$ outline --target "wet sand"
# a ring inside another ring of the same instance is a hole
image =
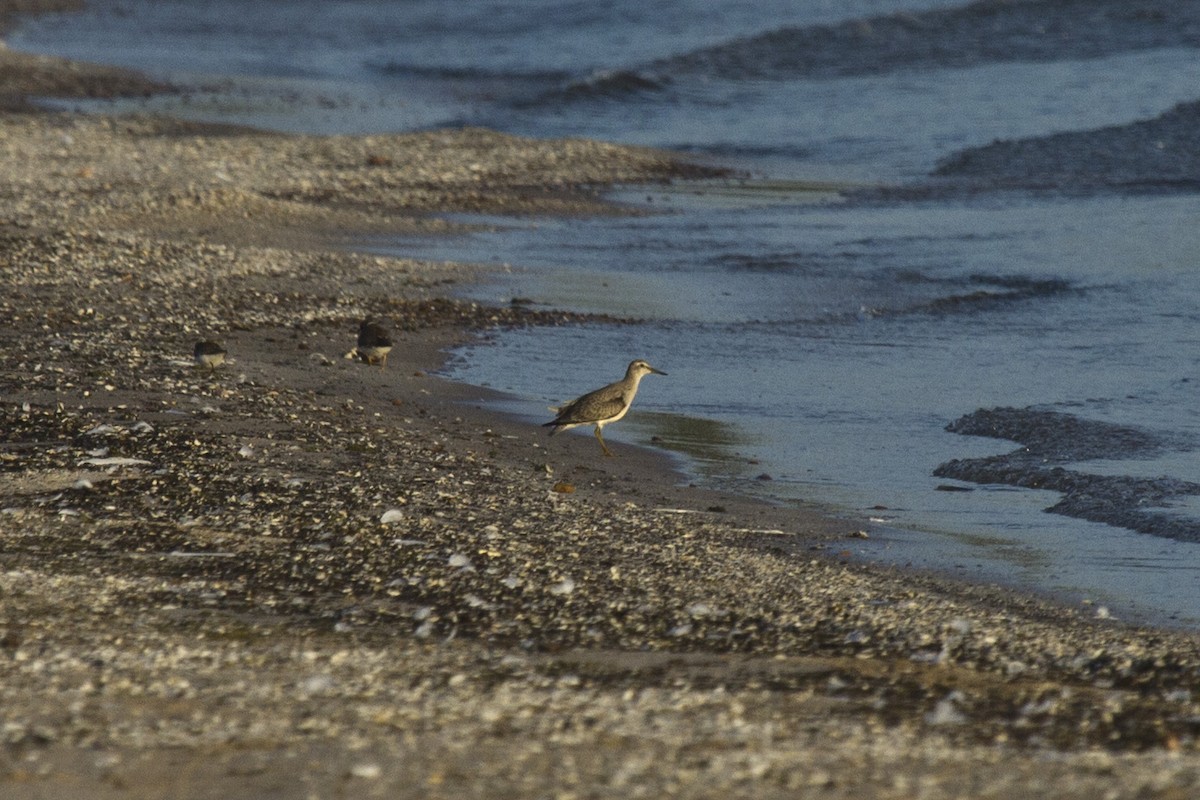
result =
[[[558,435],[487,412],[484,391],[434,378],[446,347],[501,325],[576,325],[572,315],[480,306],[448,298],[472,268],[355,254],[355,236],[446,228],[432,213],[468,209],[510,214],[615,213],[594,192],[609,183],[669,180],[702,173],[670,154],[585,141],[531,141],[480,130],[374,137],[294,137],[144,118],[115,119],[33,111],[23,97],[45,83],[26,56],[1,50],[5,114],[0,114],[0,655],[0,788],[5,797],[796,797],[1193,797],[1200,783],[1200,644],[1194,634],[1125,626],[998,589],[847,563],[857,522],[693,488],[657,453],[614,444],[619,457],[604,459],[590,436]],[[360,318],[387,318],[397,339],[385,369],[348,358]],[[141,77],[58,63],[92,93],[147,90]],[[221,340],[231,361],[210,373],[189,363],[199,338]]]

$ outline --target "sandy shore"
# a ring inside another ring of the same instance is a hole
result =
[[[150,90],[138,75],[0,53],[0,389],[0,794],[12,798],[443,797],[1193,797],[1200,788],[1200,649],[1196,636],[1095,620],[998,589],[856,566],[838,557],[858,526],[802,509],[773,507],[687,487],[656,454],[618,446],[619,458],[602,459],[590,438],[554,437],[483,411],[484,392],[432,378],[447,346],[498,325],[576,325],[570,315],[484,307],[448,300],[448,287],[474,278],[470,267],[359,255],[346,247],[357,235],[445,229],[430,213],[471,208],[498,213],[614,213],[593,192],[608,183],[668,180],[698,172],[669,154],[584,141],[531,141],[478,130],[377,137],[286,137],[145,118],[113,119],[31,111],[24,97],[58,74],[65,94]],[[366,314],[390,319],[399,340],[385,370],[344,358]],[[192,343],[208,336],[224,342],[233,360],[210,375],[189,365]]]

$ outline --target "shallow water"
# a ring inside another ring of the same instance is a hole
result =
[[[547,304],[642,318],[643,325],[516,330],[464,351],[452,374],[526,398],[522,412],[540,421],[543,408],[620,375],[626,357],[642,356],[671,373],[668,379],[647,379],[631,417],[610,430],[610,438],[649,441],[687,453],[707,479],[776,499],[820,501],[866,513],[881,521],[871,556],[940,567],[968,561],[979,574],[1106,603],[1114,609],[1189,620],[1200,599],[1195,546],[1043,512],[1059,495],[998,485],[975,487],[932,474],[945,461],[1008,453],[1017,443],[949,433],[946,424],[980,407],[1031,407],[1144,428],[1178,444],[1177,449],[1128,453],[1101,440],[1073,470],[1200,481],[1194,448],[1200,420],[1190,401],[1198,370],[1185,345],[1195,341],[1198,280],[1191,265],[1200,241],[1193,227],[1180,225],[1193,203],[1181,196],[1045,198],[1018,195],[978,208],[944,203],[790,205],[765,208],[692,207],[664,218],[546,221],[440,243],[426,255],[524,265],[474,293],[496,303],[518,296]],[[1160,247],[1154,267],[1130,275],[1128,230],[1143,229]],[[1199,531],[1193,508],[1173,509]],[[943,491],[946,483],[973,491]]]
[[[646,379],[632,415],[611,429],[611,438],[650,442],[687,454],[698,478],[784,501],[815,501],[873,516],[872,538],[854,547],[865,557],[946,569],[1106,605],[1118,616],[1200,625],[1200,544],[1200,500],[1187,493],[1161,494],[1162,486],[1200,483],[1197,334],[1200,311],[1200,101],[1200,2],[1085,0],[964,4],[957,2],[576,3],[180,2],[95,3],[89,14],[39,20],[10,36],[12,46],[125,65],[208,83],[208,90],[118,106],[290,130],[362,132],[474,123],[534,136],[575,135],[670,147],[748,171],[746,182],[630,190],[615,196],[653,214],[594,220],[493,220],[495,231],[456,238],[379,244],[397,254],[508,265],[472,296],[637,317],[643,323],[505,332],[456,354],[451,375],[513,393],[509,410],[543,422],[546,407],[619,376],[631,357],[644,357],[671,375]],[[1024,462],[982,486],[934,475],[944,464],[1016,452],[1016,441],[948,432],[945,426],[980,409],[1016,408],[1014,437],[1032,436],[1047,419],[1068,437],[1043,463]],[[1095,521],[1055,492],[1027,488],[1049,464],[1084,486],[1128,486],[1096,477],[1150,478]],[[1102,428],[1066,421],[1106,422],[1143,431],[1160,446],[1130,451]]]

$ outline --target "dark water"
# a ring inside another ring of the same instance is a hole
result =
[[[660,442],[686,455],[697,477],[781,500],[815,500],[876,518],[862,557],[933,566],[1104,604],[1117,616],[1200,624],[1200,415],[1196,410],[1200,298],[1200,2],[1069,0],[1030,2],[614,2],[610,3],[220,2],[100,2],[86,15],[40,19],[11,36],[11,46],[136,67],[208,88],[148,103],[152,110],[299,131],[388,131],[471,124],[536,136],[587,136],[669,147],[748,171],[746,182],[628,191],[619,198],[662,214],[603,220],[499,220],[490,234],[387,245],[395,253],[508,265],[475,295],[638,317],[642,324],[512,332],[458,353],[452,375],[512,392],[511,411],[541,421],[545,407],[619,376],[629,359],[644,356],[671,377],[647,380],[634,411],[610,438]]]

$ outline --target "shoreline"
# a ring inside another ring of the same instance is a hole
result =
[[[605,207],[590,187],[690,174],[668,154],[585,141],[539,142],[481,130],[366,137],[281,136],[156,120],[8,110],[0,115],[0,256],[4,261],[0,340],[0,689],[3,705],[0,783],[11,797],[290,796],[344,792],[402,797],[587,796],[792,796],[806,788],[825,797],[1088,796],[1186,796],[1200,784],[1200,638],[1190,633],[1106,623],[1028,596],[931,575],[845,563],[838,553],[857,531],[853,522],[663,480],[664,454],[613,443],[620,457],[602,460],[583,437],[554,437],[480,408],[484,390],[430,377],[448,343],[498,324],[572,324],[578,317],[446,300],[447,281],[471,280],[471,269],[339,251],[348,233],[440,229],[428,214],[470,207],[524,214],[596,213]],[[370,313],[391,319],[398,341],[385,370],[345,359],[358,319]],[[211,335],[227,345],[233,361],[210,376],[187,365],[192,342]]]

